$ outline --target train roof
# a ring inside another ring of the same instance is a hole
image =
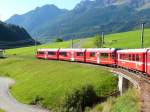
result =
[[[129,49],[119,50],[116,52],[121,53],[130,53],[128,52],[137,53],[143,53],[148,51],[150,49],[145,48],[143,49]]]
[[[46,49],[38,49],[38,51],[56,51],[60,49],[56,48],[50,49],[48,48]]]
[[[60,51],[85,51],[87,49],[83,48],[68,48],[64,49],[60,49]]]
[[[88,48],[87,51],[108,51],[112,52],[118,49],[114,48]]]

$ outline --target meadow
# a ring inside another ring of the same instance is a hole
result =
[[[112,47],[110,48],[140,48],[141,46],[141,30],[137,30],[135,31],[131,31],[122,33],[110,34],[105,36],[105,42],[104,47],[108,48]],[[146,29],[144,35],[144,46],[145,48],[150,47],[150,29]],[[96,38],[88,38],[82,46],[83,47],[87,48],[90,47],[98,47],[95,44],[94,39]]]
[[[117,82],[116,78],[109,72],[100,67],[97,67],[89,65],[73,63],[71,62],[43,60],[36,59],[34,56],[37,48],[69,48],[71,45],[71,41],[65,41],[67,42],[53,43],[44,45],[40,45],[36,47],[29,47],[13,49],[8,50],[5,52],[8,57],[6,59],[0,60],[0,72],[2,76],[7,76],[12,78],[16,80],[16,84],[11,87],[11,92],[15,98],[21,102],[28,104],[36,104],[41,105],[46,108],[51,109],[61,108],[67,102],[68,104],[77,103],[81,102],[75,100],[79,99],[83,99],[85,94],[83,91],[89,91],[84,88],[89,85],[93,87],[93,91],[96,96],[101,97],[108,95],[117,89]],[[110,106],[111,112],[137,112],[139,111],[138,95],[133,95],[135,94],[134,90],[130,90],[121,97],[109,99],[105,102],[97,106],[91,110],[93,112],[94,109],[102,109],[103,111],[107,110],[106,112],[110,112],[106,107]],[[133,31],[121,33],[106,35],[105,38],[105,42],[104,47],[127,48],[140,48],[140,30],[136,30],[138,31]],[[83,43],[82,48],[95,48],[98,46],[95,44],[96,38],[94,37],[90,38],[87,38],[85,42]],[[145,34],[144,43],[145,47],[149,47],[150,40],[149,35],[150,37],[150,29],[146,29]],[[68,102],[67,97],[71,101],[75,102]],[[82,96],[82,98],[77,98],[78,96]],[[75,40],[76,43],[80,40]],[[71,97],[75,94],[76,96]]]
[[[11,92],[14,97],[19,101],[26,104],[37,104],[49,109],[52,109],[59,108],[66,103],[66,100],[67,96],[74,94],[75,90],[81,90],[82,92],[82,88],[84,88],[88,85],[92,86],[94,94],[99,97],[103,97],[110,94],[115,91],[117,86],[117,82],[116,77],[112,75],[109,71],[107,71],[100,67],[95,67],[90,65],[80,64],[69,62],[59,61],[41,60],[37,59],[34,57],[35,53],[35,47],[27,47],[25,48],[11,49],[6,51],[7,58],[3,59],[0,60],[0,70],[1,76],[5,76],[13,78],[16,82],[11,88]],[[66,41],[68,42],[55,43],[46,45],[38,46],[38,48],[60,48],[58,47],[65,48],[70,47],[70,41]]]

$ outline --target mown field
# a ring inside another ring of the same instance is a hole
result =
[[[17,82],[12,86],[11,91],[12,95],[19,101],[28,104],[39,104],[46,108],[51,109],[59,108],[69,102],[70,105],[70,101],[74,101],[75,100],[75,104],[83,102],[84,95],[84,91],[89,91],[94,95],[96,94],[97,97],[102,97],[109,94],[114,91],[115,91],[117,86],[117,82],[116,77],[115,77],[109,72],[103,69],[103,68],[91,66],[89,65],[79,64],[68,62],[62,62],[46,60],[41,60],[34,58],[34,52],[35,48],[33,47],[29,47],[25,48],[21,48],[17,49],[7,50],[6,53],[8,57],[4,59],[0,59],[0,70],[1,76],[5,76],[13,78]],[[61,47],[65,48],[70,46],[70,41],[66,41],[68,42],[56,43],[55,43],[47,45],[38,46],[38,48],[46,48],[44,47],[51,48],[57,48]],[[76,99],[73,99],[74,92],[77,93],[77,97],[79,94],[81,99],[76,98]],[[67,100],[67,98],[69,98],[73,100]],[[77,89],[78,93],[76,91]],[[72,97],[67,97],[70,96]],[[92,97],[94,96],[89,96]]]
[[[119,33],[107,35],[105,37],[105,42],[104,47],[123,48],[140,48],[141,46],[141,31],[139,30],[135,31],[132,31],[123,33]],[[145,31],[144,40],[144,46],[147,47],[145,48],[150,47],[150,29],[146,29]],[[86,42],[81,46],[86,48],[90,47],[98,47],[95,44],[94,39],[96,38],[88,38]]]

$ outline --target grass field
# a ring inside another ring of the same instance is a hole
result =
[[[139,30],[135,31],[133,31],[122,33],[120,33],[108,35],[105,36],[105,43],[104,47],[123,48],[140,48],[141,46],[141,31]],[[146,29],[145,31],[144,42],[145,40],[144,45],[147,49],[147,47],[150,47],[150,29]],[[96,44],[95,46],[94,39],[96,38],[88,38],[86,42],[81,46],[83,47],[87,47],[85,48],[92,47],[96,47]]]
[[[26,48],[22,48],[14,49],[6,51],[8,58],[0,60],[0,72],[3,76],[7,76],[12,78],[16,80],[16,84],[11,88],[11,92],[16,99],[24,103],[28,104],[32,104],[37,100],[38,100],[38,104],[42,105],[42,106],[50,109],[52,108],[56,108],[63,104],[65,101],[66,96],[72,93],[75,89],[83,87],[87,85],[92,85],[97,96],[104,96],[116,90],[117,85],[117,81],[115,77],[109,72],[99,67],[89,66],[90,65],[77,64],[69,62],[63,62],[44,60],[39,60],[34,58],[34,47],[28,47]],[[70,46],[70,41],[67,42],[57,43],[56,43],[48,45],[44,45],[37,47],[40,48],[46,48],[44,47],[53,48],[57,48],[62,47],[60,48],[65,48]]]
[[[121,96],[117,98],[110,98],[105,102],[96,106],[91,110],[88,112],[140,112],[140,104],[138,103],[139,99],[139,95],[138,95],[136,90],[132,89],[129,89],[126,93]]]
[[[12,87],[11,92],[16,99],[24,103],[31,104],[36,100],[40,100],[38,103],[44,107],[51,108],[56,108],[65,102],[66,96],[73,92],[76,88],[81,88],[86,85],[92,85],[94,88],[94,90],[98,96],[104,96],[110,93],[116,89],[117,82],[115,77],[109,72],[99,67],[95,67],[87,65],[71,63],[72,62],[63,62],[43,60],[39,60],[34,58],[35,51],[35,47],[25,47],[27,48],[22,48],[7,50],[6,53],[9,57],[0,61],[0,73],[5,76],[8,76],[16,80],[16,84]],[[105,47],[128,48],[140,48],[140,31],[130,31],[132,32],[118,33],[119,34],[106,35],[105,42]],[[127,112],[133,112],[132,109],[135,109],[135,112],[138,112],[137,103],[136,97],[129,91],[124,95],[114,100],[111,100],[105,103],[109,103],[113,102],[112,111],[115,112],[126,112],[128,108],[132,110]],[[71,44],[71,40],[66,42],[56,43],[38,46],[38,48],[68,48]],[[95,38],[88,38],[86,42],[81,46],[86,48],[91,47],[97,47],[95,44]],[[149,40],[150,32],[150,28],[145,31],[145,47],[149,47],[150,39]]]
[[[11,55],[15,55],[13,54],[20,56],[32,56],[32,58],[35,54],[36,49],[45,48],[70,48],[71,44],[71,41],[67,41],[65,42],[61,42],[53,43],[42,45],[38,45],[37,48],[35,46],[31,47],[26,47],[14,49],[7,50],[6,53],[6,54]],[[78,42],[80,40],[74,40],[74,42]]]

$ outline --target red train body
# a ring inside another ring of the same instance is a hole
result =
[[[124,67],[132,70],[137,70],[143,72],[145,72],[146,66],[145,66],[147,51],[146,49],[131,49],[127,50],[123,50],[117,51],[118,57],[118,66]]]
[[[86,52],[86,60],[85,58],[86,61],[84,62],[93,63],[105,65],[111,65],[116,64],[116,60],[117,62],[116,57],[117,56],[116,53],[117,49],[111,48],[101,48],[97,49],[87,49]]]
[[[36,57],[39,58],[52,60],[55,59],[53,60],[58,60],[59,58],[58,59],[59,55],[58,52],[59,54],[59,49],[39,49],[37,52]]]
[[[139,71],[143,73],[149,74],[150,77],[150,50],[148,49],[128,49],[120,50],[113,48],[95,48],[91,49],[91,48],[89,49],[39,49],[37,52],[36,57],[39,58],[53,60],[53,59],[56,60],[73,61],[80,62],[91,63],[103,65],[110,65],[110,66],[114,65],[136,71]]]

